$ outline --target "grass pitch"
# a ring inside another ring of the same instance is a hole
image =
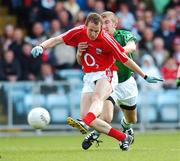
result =
[[[81,146],[81,142],[83,139],[83,135],[73,135],[45,136],[23,137],[0,137],[0,161],[180,161],[180,132],[173,133],[167,132],[169,133],[164,132],[162,133],[156,133],[136,134],[135,141],[130,150],[126,152],[120,151],[117,141],[111,138],[104,135],[100,136],[103,142],[97,149],[94,144],[93,147],[86,151],[82,150]]]

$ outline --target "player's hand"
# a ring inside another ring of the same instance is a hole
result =
[[[147,76],[147,75],[143,78],[149,83],[156,83],[164,81],[163,79],[154,77],[152,76]]]
[[[180,87],[180,78],[178,78],[177,77],[176,82],[177,87]]]
[[[88,46],[87,42],[80,42],[78,45],[78,49],[80,53],[84,52],[84,50],[85,52]]]
[[[41,46],[38,46],[34,47],[31,51],[31,53],[33,56],[35,58],[42,54],[43,52],[43,48]]]

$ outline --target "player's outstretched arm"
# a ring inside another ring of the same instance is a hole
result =
[[[51,38],[43,42],[37,46],[36,46],[31,50],[31,54],[32,54],[34,58],[42,54],[44,49],[50,48],[55,46],[56,45],[60,43],[64,43],[63,39],[62,39],[61,35],[53,38]]]
[[[146,74],[142,71],[140,67],[132,60],[129,58],[128,59],[124,64],[126,66],[138,74],[142,77],[144,78]]]
[[[141,69],[134,61],[129,58],[128,59],[124,64],[126,66],[132,70],[137,73],[142,77],[149,83],[157,83],[159,81],[164,81],[162,79],[146,75]]]

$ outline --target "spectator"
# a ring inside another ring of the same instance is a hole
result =
[[[160,30],[159,28],[155,34],[156,37],[160,37],[163,38],[165,44],[165,48],[169,50],[171,49],[171,43],[168,42],[172,42],[173,39],[175,35],[170,30],[170,24],[169,20],[165,19],[164,18],[161,22]]]
[[[41,22],[42,20],[41,12],[41,8],[40,1],[36,1],[36,0],[31,3],[33,4],[29,6],[31,7],[25,11],[23,14],[25,13],[25,16],[27,15],[28,17],[29,18],[25,17],[24,17],[27,27],[28,27],[35,23],[36,22]],[[25,12],[30,12],[28,13]]]
[[[49,30],[49,24],[50,24],[49,22],[55,17],[55,13],[53,9],[55,5],[56,1],[55,3],[55,0],[41,0],[41,4],[40,11],[43,24],[44,28],[44,30],[48,32]]]
[[[47,63],[42,63],[44,64],[41,64],[40,70],[41,68],[40,73],[40,75],[38,79],[38,80],[42,80],[46,83],[48,84],[52,84],[54,82],[52,81],[59,80],[65,80],[62,78],[54,72],[52,67],[51,65]]]
[[[144,19],[147,27],[151,28],[151,29],[153,32],[157,30],[159,26],[159,24],[153,15],[153,12],[150,10],[148,10],[144,12]]]
[[[15,59],[14,54],[12,50],[7,50],[6,52],[5,50],[4,56],[2,60],[0,60],[0,80],[5,80],[13,82],[19,80],[21,76],[21,70],[20,65],[17,59]]]
[[[135,19],[132,13],[130,12],[128,7],[126,3],[122,3],[121,5],[120,3],[119,9],[116,13],[117,17],[121,19],[122,19],[122,27],[128,30],[131,30],[135,23]]]
[[[0,45],[1,43],[3,47],[3,51],[9,50],[8,49],[9,47],[13,41],[14,27],[12,24],[7,24],[5,27],[3,35],[0,41]]]
[[[57,45],[54,49],[54,53],[56,62],[56,68],[61,69],[67,69],[72,68],[72,67],[74,64],[76,60],[76,51],[74,47],[65,45],[66,44],[61,44]]]
[[[32,29],[32,33],[31,35],[26,37],[25,40],[27,42],[31,44],[33,45],[31,46],[35,46],[37,45],[41,42],[47,39],[47,36],[45,35],[42,23],[38,22],[35,22],[33,25]]]
[[[161,67],[161,72],[162,76],[165,81],[164,80],[163,87],[166,88],[175,88],[176,86],[176,81],[175,83],[178,66],[176,61],[174,60],[176,59],[170,58],[169,58],[164,64],[162,68]]]
[[[75,1],[77,0],[68,0],[64,3],[64,7],[70,12],[73,17],[74,20],[76,16],[80,9],[80,8],[77,2]]]
[[[140,41],[142,38],[143,33],[146,27],[145,21],[142,19],[137,21],[136,22],[132,30],[132,31],[136,36],[138,41]]]
[[[146,9],[146,4],[144,2],[140,1],[137,6],[137,7],[135,11],[135,16],[137,20],[143,20],[144,18],[144,13]]]
[[[86,4],[85,15],[88,15],[89,12],[94,12],[95,4],[95,0],[86,0]]]
[[[64,9],[60,11],[59,11],[57,16],[61,24],[62,29],[65,31],[66,31],[72,28],[73,26],[72,19],[72,15],[70,14],[71,13]]]
[[[144,55],[141,60],[142,64],[141,62],[141,68],[144,72],[149,74],[150,75],[154,75],[156,77],[161,77],[160,74],[159,70],[155,65],[153,59],[150,55]],[[154,84],[149,84],[145,82],[144,81],[143,79],[138,76],[138,81],[137,79],[140,89],[143,91],[157,90],[161,88],[161,84],[160,83]]]
[[[33,81],[36,80],[37,75],[40,73],[40,66],[42,62],[41,62],[40,58],[36,59],[33,58],[30,52],[32,48],[32,45],[27,43],[25,43],[22,47],[22,54],[20,60],[21,67],[22,71],[22,80],[29,80]]]
[[[61,24],[59,20],[57,19],[53,19],[51,22],[50,27],[50,31],[48,35],[50,37],[52,37],[60,35],[62,33]],[[47,56],[47,59],[46,63],[47,61],[52,65],[56,65],[56,61],[54,53],[54,49],[57,47],[50,49],[49,49],[45,51],[49,54],[45,56]]]
[[[152,52],[153,48],[153,41],[154,35],[151,29],[149,28],[145,28],[143,32],[143,36],[140,42],[139,41],[140,52],[142,52],[141,56],[142,55],[144,55],[144,53],[149,54]]]
[[[106,4],[105,2],[106,6],[106,10],[114,12],[116,12],[117,7],[117,3],[116,0],[107,0]]]
[[[168,51],[164,48],[164,42],[162,38],[158,38],[158,37],[154,39],[153,42],[153,48],[152,55],[155,60],[158,67],[160,68],[165,61],[169,56],[169,55]]]
[[[105,10],[105,5],[103,1],[101,0],[96,0],[95,2],[94,11],[100,14],[104,12]]]
[[[64,4],[64,2],[62,1],[58,1],[55,6],[54,9],[54,10],[56,14],[57,16],[59,12],[65,9]]]
[[[173,56],[174,58],[178,63],[180,66],[180,37],[176,37],[173,41]]]
[[[49,64],[46,63],[41,65],[41,70],[40,77],[37,79],[42,81],[45,82],[46,85],[42,85],[41,88],[41,93],[46,94],[52,93],[56,93],[58,89],[58,87],[52,83],[55,81],[64,80],[64,79],[59,76],[58,75],[54,73],[52,66]]]
[[[75,20],[75,26],[83,25],[85,21],[86,15],[85,17],[85,13],[81,10],[77,13]]]
[[[16,28],[14,31],[13,37],[13,41],[11,45],[9,47],[14,53],[15,55],[15,59],[16,57],[19,61],[20,59],[20,58],[22,55],[22,47],[24,43],[24,34],[21,28]]]
[[[175,9],[173,8],[169,8],[167,11],[166,15],[165,16],[167,20],[168,18],[169,22],[169,27],[171,32],[175,32],[177,20],[178,15],[177,14]]]
[[[57,19],[53,19],[51,22],[50,27],[50,31],[48,35],[49,37],[53,37],[58,35],[62,33],[61,24],[59,20]]]
[[[49,53],[48,55],[49,63],[50,63],[56,67],[61,69],[66,68],[70,68],[74,65],[75,61],[75,48],[73,47],[62,44],[60,44],[51,49],[45,50]],[[62,33],[61,29],[60,31],[61,26],[60,22],[57,20],[53,20],[51,23],[51,32],[49,36],[52,37],[56,36]]]

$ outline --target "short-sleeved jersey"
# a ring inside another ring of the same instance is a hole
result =
[[[117,70],[117,68],[115,65],[115,60],[117,60],[123,63],[127,61],[128,59],[126,54],[122,53],[124,50],[116,40],[111,36],[107,33],[102,30],[99,34],[96,40],[90,40],[87,35],[87,29],[85,25],[81,25],[70,30],[61,35],[60,35],[63,39],[65,43],[66,44],[72,46],[77,46],[81,42],[86,42],[88,43],[88,47],[86,51],[82,53],[82,59],[81,57],[82,64],[82,68],[85,73],[93,72],[102,71],[109,69],[112,71],[113,70]]]
[[[130,41],[135,41],[136,43],[136,39],[135,37],[131,32],[124,30],[117,30],[113,33],[115,34],[113,35],[117,42],[120,42],[118,43],[122,46],[124,46]],[[133,73],[130,69],[125,66],[124,65],[124,64],[118,61],[115,62],[117,63],[115,63],[118,68],[118,79],[119,83],[123,82],[130,78]],[[133,57],[132,53],[128,53],[128,57],[132,59]]]

